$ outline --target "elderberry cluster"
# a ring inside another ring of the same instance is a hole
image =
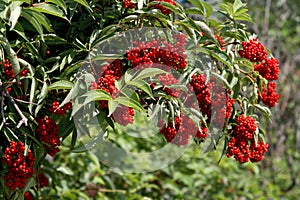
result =
[[[7,58],[6,60],[5,58],[4,63],[0,62],[0,66],[2,66],[3,64],[4,70],[4,71],[6,78],[6,79],[10,80],[8,79],[13,79],[15,76],[14,69],[13,71],[12,62],[11,64]],[[20,76],[26,76],[28,72],[25,68],[24,71],[23,69],[20,73]]]
[[[234,157],[238,162],[243,163],[247,162],[250,160],[252,162],[256,162],[260,161],[264,158],[264,154],[267,150],[269,145],[259,140],[255,141],[254,136],[255,132],[257,128],[256,121],[255,119],[249,116],[244,116],[246,115],[242,114],[237,118],[237,125],[234,126],[232,131],[230,141],[229,139],[228,145],[227,154],[226,152],[227,157],[234,156]]]
[[[193,74],[192,78],[190,83],[198,101],[198,105],[202,113],[208,117],[207,121],[209,124],[212,116],[212,107],[217,112],[214,117],[212,122],[216,125],[221,126],[224,124],[224,119],[229,119],[231,114],[233,105],[235,101],[229,97],[229,92],[225,90],[221,87],[217,85],[216,81],[212,78],[209,82],[204,74]]]
[[[176,1],[172,0],[150,0],[150,2],[154,1],[158,2],[158,3],[152,6],[154,8],[159,9],[162,13],[166,15],[171,13],[172,11],[159,4],[159,2],[166,2],[172,4],[172,5],[176,5]],[[132,0],[122,0],[123,7],[126,9],[133,9],[137,7],[137,3],[132,2]]]
[[[70,102],[66,104],[62,107],[60,109],[59,105],[60,107],[60,103],[57,101],[53,101],[52,103],[52,107],[49,108],[49,111],[54,114],[61,115],[59,116],[64,116],[67,111],[71,109],[72,105],[72,103]]]
[[[277,80],[279,77],[279,71],[280,73],[279,67],[279,63],[277,59],[273,58],[266,58],[260,63],[254,66],[254,70],[260,72],[258,73],[266,79],[269,80]]]
[[[122,0],[122,1],[124,8],[125,8],[128,9],[126,8],[132,9],[136,7],[136,3],[134,3],[130,0]]]
[[[260,43],[256,37],[255,39],[253,39],[248,42],[243,41],[242,44],[243,50],[239,50],[238,52],[240,55],[240,56],[250,60],[252,62],[260,62],[264,60],[267,56],[268,53],[267,52],[264,46],[261,42]]]
[[[268,80],[268,86],[263,88],[262,94],[258,93],[258,94],[260,98],[263,102],[266,105],[270,107],[274,107],[279,100],[279,96],[276,92],[276,83],[274,82],[270,82],[270,81],[274,81],[278,79],[280,71],[279,67],[279,63],[277,59],[275,58],[268,58],[267,56],[267,52],[262,44],[257,39],[253,39],[248,42],[242,42],[242,47],[243,45],[244,50],[239,50],[239,54],[243,57],[248,59],[252,62],[258,62],[260,63],[254,65],[254,70],[258,72],[261,76]]]
[[[46,148],[47,152],[50,156],[54,156],[55,154],[59,152],[60,141],[60,137],[58,135],[58,126],[55,122],[54,120],[50,119],[49,115],[44,118],[40,118],[36,120],[38,124],[38,125],[36,129],[36,133],[40,141],[44,143],[44,147]]]
[[[180,115],[182,116],[177,116],[174,118],[174,122],[170,120],[167,125],[163,125],[163,127],[160,131],[160,134],[163,134],[167,141],[171,143],[179,146],[188,144],[190,137],[196,135],[196,133],[194,133],[196,129],[196,127],[194,123],[189,117],[185,115]]]
[[[279,101],[279,96],[276,91],[276,82],[268,82],[267,87],[263,86],[262,91],[262,93],[259,97],[265,105],[269,106],[270,107],[274,107]]]
[[[138,66],[147,67],[152,67],[154,63],[163,65],[171,68],[178,69],[185,69],[187,65],[186,60],[187,56],[185,52],[185,47],[186,43],[184,34],[176,34],[172,36],[176,42],[173,44],[166,41],[162,39],[157,40],[153,39],[152,41],[144,42],[134,42],[134,47],[133,47],[125,53],[127,58],[132,64],[133,68]]]
[[[119,105],[115,111],[113,117],[114,120],[118,123],[124,126],[125,126],[130,123],[132,124],[134,120],[133,118],[134,114],[134,109],[132,109],[132,108],[121,105]]]
[[[3,178],[5,181],[5,185],[11,190],[21,189],[22,188],[26,186],[27,179],[31,178],[34,173],[34,169],[33,167],[35,162],[35,158],[30,148],[25,156],[25,146],[23,142],[14,142],[14,141],[10,143],[10,147],[6,148],[6,149],[3,156],[2,157],[2,163],[8,166],[8,172]]]
[[[159,4],[155,4],[153,7],[157,9],[161,10],[162,13],[166,15],[171,13],[172,11]],[[172,4],[172,5],[176,5],[176,2],[172,0],[150,0],[153,1],[162,2],[166,2]]]

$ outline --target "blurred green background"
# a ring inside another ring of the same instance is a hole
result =
[[[51,176],[51,183],[56,186],[52,189],[47,188],[43,189],[43,198],[48,199],[150,199],[237,199],[255,199],[259,200],[270,199],[300,199],[300,121],[299,117],[300,89],[300,9],[300,0],[248,0],[249,12],[255,23],[249,25],[251,31],[257,34],[260,39],[274,54],[280,62],[281,75],[278,81],[278,92],[280,96],[280,102],[273,110],[273,122],[266,121],[259,124],[266,129],[267,140],[270,145],[265,160],[257,164],[240,164],[232,159],[225,158],[218,164],[222,150],[212,152],[205,157],[200,157],[199,149],[195,144],[179,159],[171,165],[156,172],[140,174],[124,174],[115,172],[98,162],[93,154],[70,154],[62,150],[61,154],[54,159],[54,165],[58,166],[57,171],[48,172]],[[216,5],[222,0],[208,0],[208,2]],[[142,144],[135,144],[148,148]],[[189,4],[183,2],[185,6]]]

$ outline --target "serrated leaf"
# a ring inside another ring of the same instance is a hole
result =
[[[48,90],[50,91],[50,90],[65,89],[70,89],[75,85],[72,82],[64,80],[62,80],[55,82],[48,86]]]

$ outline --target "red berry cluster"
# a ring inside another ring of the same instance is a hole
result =
[[[173,44],[161,39],[159,40],[152,39],[154,40],[147,42],[134,42],[134,47],[133,47],[125,53],[127,58],[131,62],[133,67],[138,67],[136,66],[145,67],[151,67],[155,64],[159,64],[170,67],[176,69],[185,69],[187,65],[186,58],[187,56],[184,48],[186,44],[185,38],[185,34],[176,34],[172,36],[176,42]]]
[[[215,37],[221,45],[221,50],[225,50],[225,46],[224,48],[225,43],[223,39],[218,35],[215,35]]]
[[[170,86],[171,86],[175,84],[178,84],[178,80],[175,78],[173,74],[169,73],[170,74],[159,75],[158,80],[159,78],[159,82],[163,85],[163,90],[166,94],[176,98],[179,97],[180,93],[180,90],[178,89],[174,89],[167,87]]]
[[[232,107],[234,103],[234,100],[229,97],[228,92],[221,87],[217,85],[216,80],[215,82],[212,78],[211,80],[207,82],[207,80],[204,74],[194,74],[190,83],[198,101],[198,106],[199,104],[200,111],[208,117],[208,123],[210,122],[212,113],[212,109],[213,109],[217,112],[218,112],[214,117],[212,122],[216,125],[222,126],[224,124],[224,120],[230,118],[230,116],[232,111]]]
[[[57,101],[53,101],[52,103],[52,107],[50,108],[49,109],[50,112],[61,116],[64,116],[67,111],[71,109],[72,105],[72,103],[70,102],[66,104],[62,107],[60,109],[59,105],[60,107],[60,103]]]
[[[38,125],[36,129],[36,133],[39,139],[44,143],[44,147],[46,148],[47,152],[50,156],[54,156],[55,154],[59,152],[60,141],[60,137],[58,135],[58,126],[55,122],[55,121],[49,118],[49,116],[46,116],[44,120],[44,118],[40,118],[36,120],[38,124]]]
[[[242,42],[242,44],[243,50],[239,50],[238,52],[240,55],[240,56],[248,59],[252,62],[260,62],[264,60],[267,56],[268,53],[267,52],[264,46],[261,42],[260,43],[256,37],[255,39],[253,39],[248,42]]]
[[[172,11],[159,4],[155,4],[153,7],[157,9],[161,10],[162,13],[166,15],[171,13]],[[166,2],[172,4],[172,5],[176,5],[176,2],[172,0],[150,0],[153,1],[162,2]]]
[[[202,141],[203,141],[207,138],[208,134],[208,128],[204,127],[202,127],[199,131],[198,129],[196,136],[195,135],[196,138],[201,140]]]
[[[273,58],[266,58],[260,63],[254,66],[254,70],[260,72],[258,73],[266,79],[269,80],[277,80],[279,77],[279,71],[280,73],[279,67],[279,63],[277,59]]]
[[[176,116],[173,123],[172,119],[167,125],[163,125],[163,127],[160,131],[161,134],[163,134],[167,141],[171,143],[179,146],[188,144],[190,136],[192,135],[195,136],[196,134],[197,133],[193,133],[196,129],[195,125],[191,119],[184,115],[185,116]]]
[[[98,74],[99,78],[98,77],[97,83],[93,81],[94,82],[91,82],[90,90],[97,89],[101,89],[109,93],[113,96],[117,93],[117,89],[115,85],[115,81],[120,79],[121,78],[123,74],[122,72],[121,61],[119,60],[114,60],[112,63],[105,65],[101,67]],[[107,108],[108,106],[107,101],[100,101],[100,107],[103,108]]]
[[[126,8],[132,9],[136,7],[136,3],[134,3],[130,0],[122,0],[122,1],[124,8],[125,8],[128,9]]]
[[[34,200],[33,196],[32,195],[29,191],[28,191],[24,193],[24,200]]]
[[[35,162],[35,158],[31,150],[29,149],[27,153],[27,155],[24,155],[25,150],[25,146],[24,143],[20,142],[10,142],[10,147],[6,148],[4,155],[2,157],[2,163],[8,166],[8,173],[2,178],[6,181],[5,184],[10,190],[22,189],[21,188],[25,187],[28,178],[29,179],[34,173],[34,169],[33,167]]]
[[[7,58],[6,60],[5,58],[4,63],[0,62],[0,66],[2,66],[2,63],[4,67],[4,71],[5,73],[6,79],[13,79],[15,76],[14,71],[12,67],[12,62],[11,64]],[[20,76],[26,76],[28,72],[25,68],[24,71],[23,69],[20,73]]]
[[[227,157],[234,156],[234,157],[238,162],[243,163],[247,162],[250,160],[252,162],[257,162],[263,159],[264,157],[264,153],[267,151],[268,145],[263,142],[259,140],[258,140],[256,144],[254,137],[255,132],[257,128],[256,121],[255,119],[249,116],[244,116],[246,115],[242,114],[237,118],[237,125],[234,126],[231,134],[231,138],[228,143],[227,156]]]
[[[131,108],[121,105],[119,105],[113,114],[113,119],[118,123],[124,126],[125,126],[130,123],[132,124],[134,120],[133,118],[134,114],[134,110]]]
[[[259,97],[262,101],[263,103],[269,107],[274,107],[279,101],[279,96],[276,91],[276,82],[268,82],[267,88],[263,86],[262,93]]]
[[[38,184],[39,188],[46,187],[50,186],[49,185],[49,183],[48,179],[44,173],[39,173],[38,176]]]

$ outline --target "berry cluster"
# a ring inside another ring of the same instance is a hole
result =
[[[273,81],[278,79],[280,70],[279,67],[279,63],[277,59],[275,58],[267,58],[267,52],[264,47],[257,39],[253,39],[248,42],[242,42],[242,47],[243,45],[244,50],[239,50],[239,54],[243,57],[248,59],[252,62],[261,62],[259,63],[254,65],[254,70],[258,72],[263,77],[269,81]],[[267,89],[263,87],[263,91],[262,94],[258,94],[263,103],[270,107],[274,107],[276,103],[278,103],[279,99],[279,95],[276,92],[276,83],[268,82],[268,84]]]
[[[178,69],[185,69],[187,65],[186,58],[187,56],[185,52],[185,48],[186,43],[184,34],[176,34],[172,36],[175,41],[174,45],[162,39],[157,40],[153,39],[152,41],[144,42],[138,43],[140,42],[134,42],[134,47],[127,51],[126,54],[127,59],[131,62],[133,67],[141,66],[144,67],[151,67],[155,64],[160,64],[171,68]]]
[[[237,125],[234,126],[231,135],[231,137],[228,143],[227,156],[227,157],[234,156],[234,157],[238,162],[243,163],[247,162],[250,160],[252,162],[256,162],[261,161],[264,157],[264,153],[267,151],[268,145],[263,142],[259,140],[255,143],[254,135],[257,128],[256,121],[255,119],[249,116],[244,116],[246,115],[242,114],[237,118]]]
[[[266,79],[269,80],[277,80],[279,77],[279,71],[280,73],[279,67],[279,63],[277,59],[273,58],[266,58],[260,63],[254,66],[254,70],[260,72],[258,73]]]
[[[7,79],[13,79],[15,76],[14,71],[12,67],[12,62],[11,64],[7,58],[6,60],[5,58],[4,63],[0,62],[0,66],[2,66],[3,63],[3,65],[6,78]],[[26,76],[28,72],[25,68],[24,71],[23,69],[20,73],[20,76]]]
[[[6,148],[4,155],[2,157],[2,163],[8,166],[8,173],[2,178],[6,181],[5,184],[10,190],[22,189],[21,188],[25,187],[28,178],[29,179],[34,173],[34,169],[33,167],[35,162],[35,158],[31,150],[29,149],[27,153],[27,155],[24,155],[25,150],[25,146],[24,143],[20,142],[10,142],[10,147]]]
[[[178,80],[175,78],[173,74],[169,73],[170,74],[159,75],[158,80],[159,78],[159,82],[163,85],[163,90],[166,94],[177,98],[180,94],[180,90],[178,89],[173,89],[168,87],[168,86],[172,86],[173,85],[178,84]]]
[[[24,193],[24,200],[34,200],[33,196],[32,195],[29,191],[28,191]]]
[[[39,139],[44,143],[44,147],[46,148],[47,152],[50,156],[54,156],[55,154],[59,152],[60,141],[60,137],[58,135],[58,126],[55,122],[55,121],[49,118],[49,116],[46,116],[44,120],[44,118],[40,118],[36,120],[38,124],[38,125],[36,129],[36,133]]]
[[[255,39],[253,39],[248,42],[242,42],[242,44],[243,50],[239,50],[238,52],[240,55],[240,56],[248,59],[252,62],[260,62],[264,60],[267,56],[268,53],[267,52],[264,46],[261,42],[260,43],[256,37]]]
[[[221,87],[217,85],[216,81],[213,79],[207,82],[207,80],[204,74],[194,74],[192,77],[190,84],[191,85],[194,92],[198,101],[198,104],[201,112],[208,117],[208,123],[210,122],[213,108],[217,113],[212,120],[212,122],[216,125],[221,126],[224,124],[224,120],[230,118],[230,116],[232,111],[232,107],[234,103],[234,100],[230,98],[228,94],[229,92],[225,90]]]
[[[101,67],[98,73],[98,78],[97,82],[92,81],[90,86],[90,90],[97,89],[101,89],[109,93],[114,97],[117,92],[117,89],[115,85],[115,81],[120,79],[121,78],[123,74],[122,72],[121,61],[119,60],[114,60],[112,63],[101,66]],[[100,101],[100,107],[103,108],[107,108],[108,106],[107,101]]]
[[[136,3],[134,3],[130,0],[122,0],[122,1],[124,8],[125,8],[128,9],[126,8],[132,9],[136,7]]]
[[[159,4],[155,4],[153,7],[157,9],[161,10],[162,13],[166,15],[171,13],[172,11]],[[153,1],[162,2],[166,2],[172,4],[172,5],[176,5],[176,2],[172,0],[150,0]]]
[[[221,46],[220,50],[221,49],[223,52],[225,50],[225,46],[224,48],[225,43],[223,39],[218,35],[215,35],[215,37],[220,44]]]
[[[44,173],[39,173],[38,176],[38,184],[39,188],[46,187],[50,186],[49,185],[49,183],[48,179]]]
[[[195,136],[196,134],[195,129],[196,131],[196,127],[195,125],[191,119],[185,115],[181,116],[176,116],[174,120],[174,123],[173,120],[169,121],[167,125],[163,125],[163,127],[160,131],[161,134],[163,134],[167,141],[171,143],[179,146],[188,144],[190,136]]]
[[[120,79],[123,75],[123,70],[121,66],[121,60],[115,60],[109,64],[103,65],[100,69],[98,73],[98,78],[99,76],[97,83],[95,82],[91,82],[90,90],[97,89],[101,89],[111,94],[112,97],[115,97],[118,92],[118,91],[115,85],[115,81]],[[115,111],[113,117],[115,121],[124,126],[125,126],[129,123],[133,123],[134,110],[131,108],[123,106],[118,106],[118,107]],[[107,101],[100,101],[99,104],[101,108],[108,108],[108,104]]]
[[[262,101],[263,103],[269,107],[274,107],[279,101],[279,96],[276,91],[276,82],[268,82],[267,88],[263,86],[262,93],[259,97]]]
[[[113,119],[118,123],[124,126],[125,126],[130,123],[132,124],[134,120],[133,118],[134,114],[134,109],[130,108],[125,106],[119,105],[113,114]]]
[[[54,114],[61,115],[59,116],[64,116],[67,111],[71,109],[72,105],[72,103],[70,102],[66,104],[62,107],[60,109],[59,105],[60,107],[60,103],[57,101],[53,101],[52,103],[52,107],[50,108],[49,109],[50,112]]]

